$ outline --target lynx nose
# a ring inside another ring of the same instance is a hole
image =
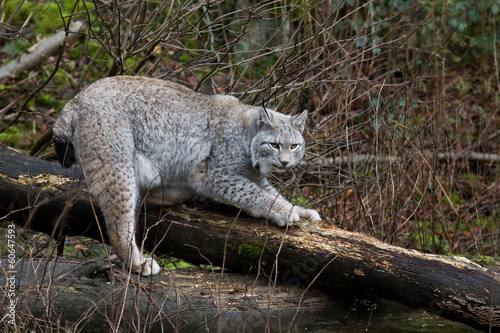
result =
[[[281,160],[280,158],[280,162],[283,166],[287,166],[289,164],[289,160]]]

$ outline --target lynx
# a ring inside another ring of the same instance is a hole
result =
[[[152,78],[120,76],[102,79],[92,84],[65,105],[53,128],[55,148],[60,164],[68,169],[78,157],[87,177],[88,184],[104,215],[111,245],[127,268],[145,276],[158,273],[161,269],[153,258],[144,258],[136,244],[135,235],[136,213],[142,197],[149,195],[152,202],[173,204],[199,196],[221,200],[235,205],[257,217],[267,218],[279,226],[290,225],[302,218],[316,221],[321,219],[317,211],[292,205],[270,185],[265,175],[273,171],[282,172],[296,166],[303,156],[305,148],[303,133],[308,111],[295,116],[289,116],[267,109],[243,104],[235,97],[224,95],[205,95],[175,83]]]

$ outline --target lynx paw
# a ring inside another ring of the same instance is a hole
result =
[[[160,272],[160,267],[156,261],[152,258],[141,258],[143,259],[142,263],[137,265],[133,265],[133,271],[138,274],[145,276],[154,275]]]
[[[293,207],[292,209],[288,211],[281,214],[277,213],[274,214],[274,216],[270,216],[271,220],[272,220],[280,227],[284,227],[288,224],[290,227],[294,223],[300,220],[300,216],[298,211],[296,208],[298,207]]]
[[[299,212],[300,217],[303,218],[309,219],[311,221],[318,221],[322,220],[319,214],[316,210],[310,209],[301,208],[301,209]]]
[[[284,210],[281,212],[275,212],[274,216],[270,216],[271,220],[273,220],[278,226],[283,227],[287,225],[291,226],[302,218],[308,219],[311,221],[320,221],[321,218],[318,212],[312,209],[307,209],[297,206],[293,206],[288,210]]]

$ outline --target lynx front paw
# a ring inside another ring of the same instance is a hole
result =
[[[301,208],[301,209],[299,212],[300,217],[303,218],[309,219],[311,221],[318,221],[322,220],[319,214],[316,210],[310,209]]]
[[[270,217],[278,226],[283,227],[287,225],[291,226],[296,222],[303,218],[307,219],[311,221],[318,221],[322,220],[318,212],[312,209],[307,209],[297,206],[293,206],[293,208],[287,212],[283,212],[282,214],[277,213],[273,216]]]
[[[287,225],[291,226],[292,225],[296,222],[300,220],[300,216],[299,209],[297,209],[301,207],[292,206],[289,210],[284,210],[280,212],[275,212],[273,216],[272,214],[269,218],[273,221],[280,227],[284,227]]]
[[[132,270],[136,273],[141,275],[144,276],[154,275],[160,272],[160,267],[156,261],[152,258],[142,258],[142,263],[132,265]]]

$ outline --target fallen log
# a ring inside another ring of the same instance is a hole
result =
[[[23,55],[0,67],[0,84],[2,84],[9,79],[19,77],[22,73],[35,68],[43,62],[49,56],[57,54],[65,41],[69,45],[73,44],[82,36],[80,32],[83,31],[84,23],[77,21],[69,25],[68,34],[64,31],[60,31],[36,45],[30,53]]]
[[[104,327],[109,327],[110,332],[197,332],[201,331],[244,332],[331,332],[396,331],[432,333],[439,327],[439,333],[478,332],[471,328],[419,310],[412,310],[393,302],[350,293],[327,293],[319,288],[310,287],[305,293],[303,287],[280,284],[270,284],[268,279],[233,273],[206,270],[194,267],[174,270],[164,270],[158,275],[144,279],[133,274],[131,279],[120,270],[110,269],[107,259],[69,260],[60,257],[45,259],[28,258],[15,263],[14,283],[16,287],[12,296],[0,301],[0,312],[2,320],[9,321],[13,316],[18,328],[32,320],[37,322],[38,331],[56,330],[60,322],[65,323],[65,331],[102,332]],[[8,308],[9,299],[15,298],[17,302],[14,313],[2,314],[2,308]],[[0,286],[10,285],[11,276],[0,274]],[[0,267],[8,267],[8,260],[0,260]]]
[[[199,203],[162,208],[144,206],[138,221],[142,234],[146,236],[143,244],[146,249],[158,254],[169,254],[196,264],[200,263],[220,266],[235,271],[244,271],[268,276],[285,284],[307,286],[312,283],[329,290],[349,289],[394,301],[415,308],[423,308],[448,319],[460,322],[480,330],[495,332],[500,331],[500,276],[491,269],[483,267],[464,258],[425,254],[389,245],[367,236],[338,229],[327,223],[303,223],[287,230],[268,225],[265,221],[247,216],[235,208],[223,204]],[[9,208],[8,219],[34,230],[46,232],[61,240],[67,235],[85,235],[99,240],[105,232],[98,208],[92,203],[79,169],[62,170],[56,164],[25,156],[3,147],[0,150],[0,208]]]

